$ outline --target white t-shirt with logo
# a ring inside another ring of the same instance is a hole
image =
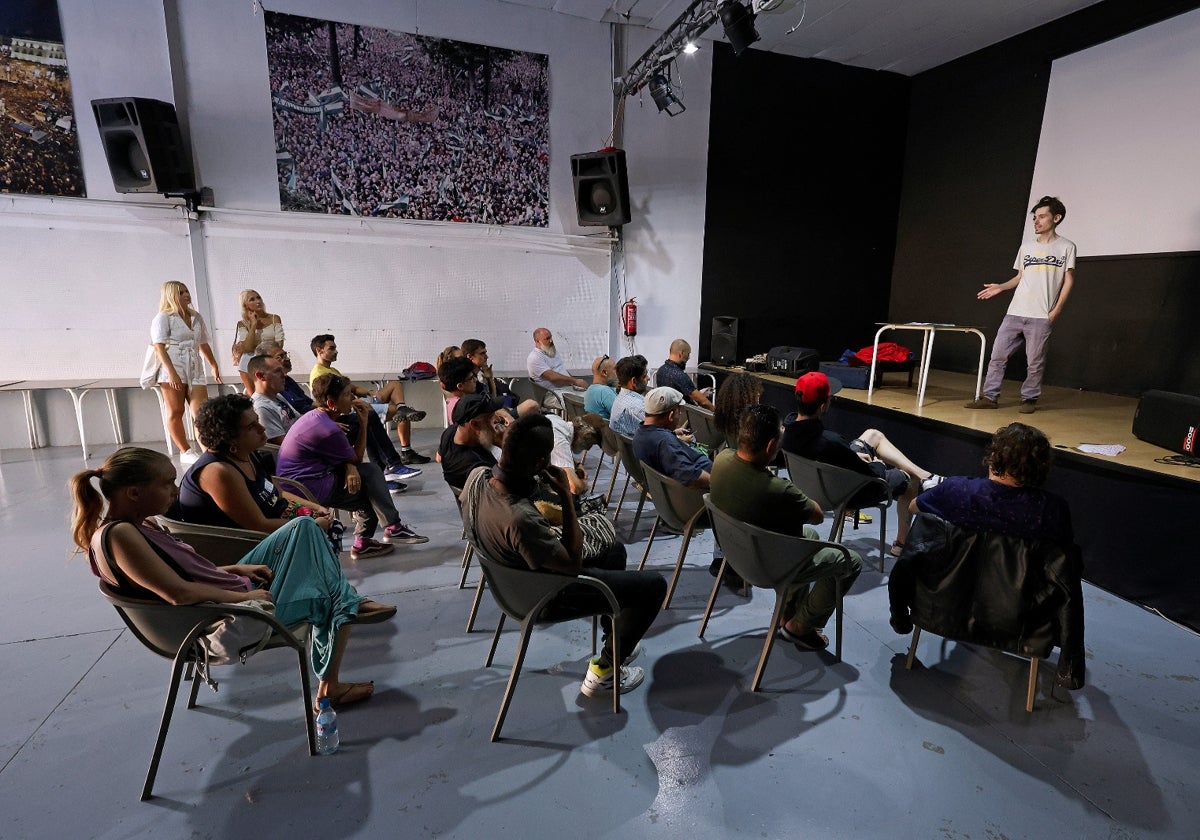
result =
[[[1034,238],[1024,242],[1012,268],[1022,272],[1022,277],[1015,290],[1007,312],[1011,316],[1047,319],[1057,300],[1067,271],[1075,268],[1076,248],[1074,242],[1057,235],[1051,242],[1040,243]]]

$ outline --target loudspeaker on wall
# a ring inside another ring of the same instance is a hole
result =
[[[186,155],[175,109],[172,104],[148,98],[122,97],[92,100],[92,105],[115,190],[120,193],[165,193],[195,190],[193,169]]]
[[[625,153],[623,149],[610,148],[599,152],[571,155],[571,166],[578,222],[582,226],[621,226],[631,221],[628,182]]]
[[[738,318],[731,316],[715,316],[712,321],[710,352],[711,358],[714,363],[722,365],[732,365],[738,363]]]

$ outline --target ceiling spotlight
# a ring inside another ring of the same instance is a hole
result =
[[[734,0],[727,0],[718,7],[718,13],[721,19],[725,34],[733,49],[735,56],[739,56],[753,43],[761,39],[754,25],[755,14],[743,4]]]
[[[661,72],[653,75],[649,86],[650,94],[660,112],[665,112],[670,116],[676,116],[687,110],[683,104],[672,91],[668,76]]]
[[[696,53],[699,49],[697,45],[693,42],[689,41],[685,45],[682,50],[684,54],[690,55]]]

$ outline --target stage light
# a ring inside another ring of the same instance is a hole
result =
[[[754,23],[755,16],[753,12],[741,3],[734,0],[728,0],[719,6],[718,13],[721,19],[725,34],[733,49],[735,56],[738,56],[753,43],[761,39],[755,28]]]
[[[689,41],[685,45],[682,50],[684,54],[690,55],[696,53],[699,49],[697,45],[693,42]]]
[[[686,108],[673,92],[670,85],[670,81],[667,75],[661,72],[655,74],[652,78],[649,86],[650,94],[660,112],[665,112],[670,116],[675,116],[685,111]]]

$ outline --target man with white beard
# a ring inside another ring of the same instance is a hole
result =
[[[538,327],[533,333],[535,348],[530,353],[527,359],[527,371],[532,382],[551,390],[553,394],[547,396],[545,403],[547,407],[561,408],[561,400],[557,397],[558,393],[573,388],[586,389],[590,383],[583,379],[572,376],[566,368],[564,361],[558,357],[552,333],[546,327]]]

